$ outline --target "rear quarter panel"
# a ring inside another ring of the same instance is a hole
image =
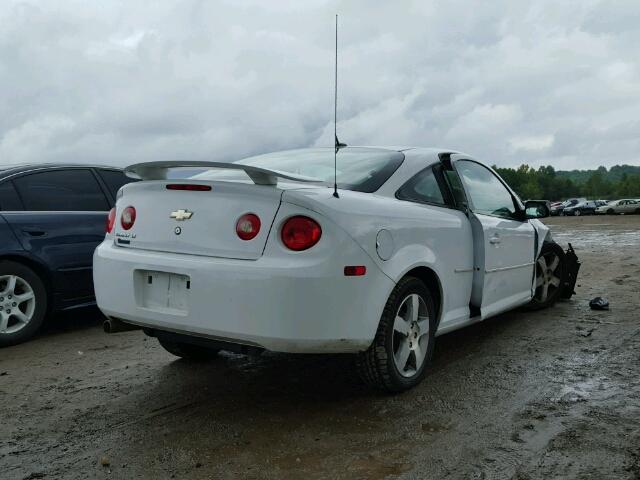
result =
[[[417,267],[427,267],[433,270],[439,278],[442,294],[442,307],[439,326],[468,319],[473,270],[473,251],[471,227],[467,218],[460,210],[420,204],[366,193],[347,191],[342,192],[337,200],[327,189],[289,191],[285,192],[282,200],[314,210],[330,218],[354,239],[389,278],[397,282],[411,270]],[[387,230],[392,240],[392,253],[385,261],[378,255],[376,243],[378,234],[382,230]]]

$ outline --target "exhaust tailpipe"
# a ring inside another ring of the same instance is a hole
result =
[[[115,318],[107,318],[103,323],[103,328],[104,332],[109,334],[113,333],[137,330],[142,329],[139,326],[127,323]]]

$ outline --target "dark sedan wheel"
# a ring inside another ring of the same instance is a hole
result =
[[[18,344],[27,340],[37,332],[43,323],[47,308],[47,296],[45,287],[42,281],[34,271],[22,264],[11,261],[0,261],[0,347]]]

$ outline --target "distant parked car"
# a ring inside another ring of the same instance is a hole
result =
[[[559,202],[552,202],[550,203],[550,207],[557,207],[561,205],[562,205],[563,202],[557,201]]]
[[[118,189],[131,180],[116,168],[73,165],[23,165],[19,166],[0,166],[0,347],[22,342],[34,335],[42,325],[46,315],[51,311],[69,309],[95,303],[92,278],[92,257],[94,249],[104,238],[108,211],[115,202]]]
[[[558,205],[551,205],[551,215],[555,216],[564,214],[564,210],[568,207],[574,206],[582,202],[587,202],[586,198],[570,198],[563,202]]]
[[[634,199],[622,199],[620,200],[612,201],[605,205],[598,207],[595,213],[604,214],[640,214],[640,200]]]
[[[570,206],[564,208],[563,214],[567,216],[593,215],[598,207],[595,201],[586,201]]]

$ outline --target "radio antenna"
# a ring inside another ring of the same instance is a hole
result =
[[[339,198],[337,187],[337,154],[341,146],[347,146],[340,143],[337,136],[337,80],[338,58],[338,16],[336,13],[335,22],[335,57],[334,80],[334,145],[334,190],[333,195],[335,198]]]

